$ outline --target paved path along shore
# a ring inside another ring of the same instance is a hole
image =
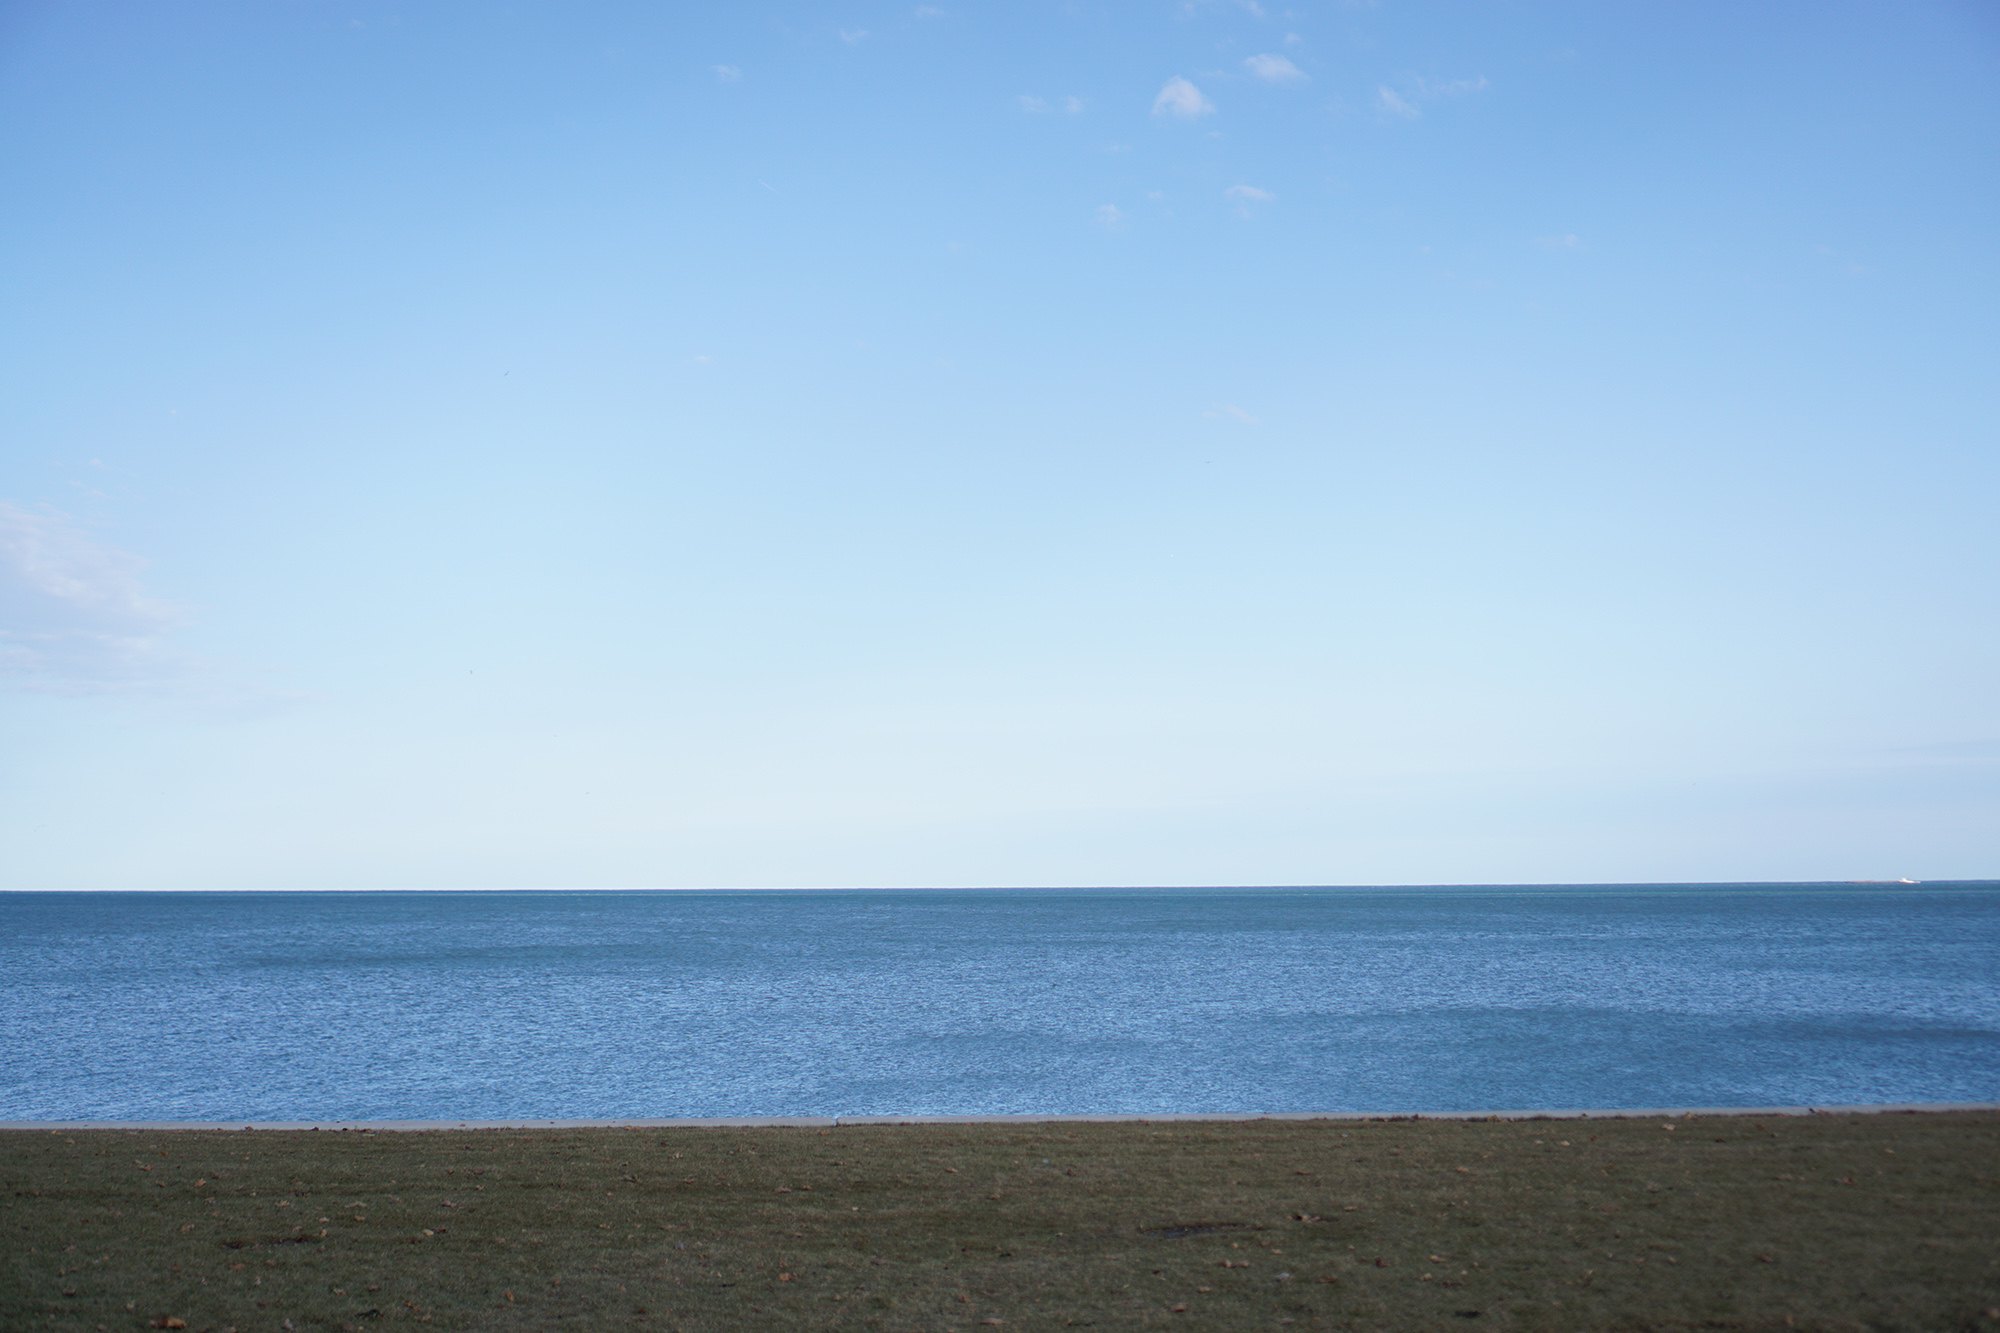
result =
[[[0,1131],[50,1132],[83,1130],[174,1131],[290,1131],[405,1132],[500,1129],[671,1128],[832,1128],[871,1125],[1312,1121],[1626,1119],[1701,1116],[1796,1116],[1988,1111],[2000,1110],[2000,1103],[1940,1103],[1827,1106],[1638,1108],[1546,1110],[1388,1112],[1181,1113],[1078,1115],[947,1115],[618,1119],[550,1119],[208,1122],[49,1121],[0,1122]]]

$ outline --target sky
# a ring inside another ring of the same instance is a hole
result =
[[[1985,3],[1032,2],[649,4],[14,0],[0,26],[0,888],[757,887],[1670,881],[2000,877],[2000,11]]]

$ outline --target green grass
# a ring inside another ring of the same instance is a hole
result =
[[[0,1272],[0,1329],[358,1330],[363,1329],[838,1329],[978,1333],[984,1329],[1891,1329],[2000,1331],[2000,1115],[1944,1114],[1595,1121],[1238,1122],[384,1133],[41,1132],[0,1134],[6,1244]]]

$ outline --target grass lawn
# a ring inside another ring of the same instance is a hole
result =
[[[6,1252],[0,1267],[0,1328],[268,1333],[377,1329],[846,1329],[909,1333],[1098,1329],[1842,1329],[2000,1332],[2000,1114],[1922,1114],[1669,1120],[1236,1122],[369,1133],[68,1131],[0,1134]]]

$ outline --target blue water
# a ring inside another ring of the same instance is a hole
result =
[[[1383,1111],[2000,1101],[2000,884],[1897,886],[1627,886],[1524,888],[628,893],[0,893],[0,1119],[189,1119],[586,1118],[816,1114]]]

